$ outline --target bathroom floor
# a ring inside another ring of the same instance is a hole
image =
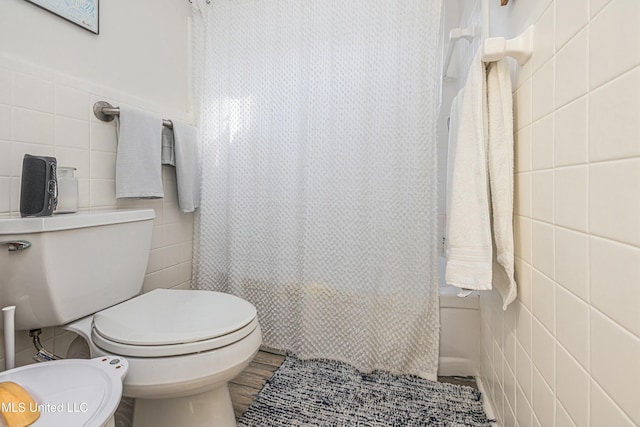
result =
[[[271,353],[263,351],[259,351],[250,365],[236,378],[229,385],[230,392],[236,418],[239,418],[249,407],[265,383],[281,365],[286,356]],[[460,385],[469,386],[477,389],[477,385],[473,377],[465,377],[451,376],[449,377],[438,377],[438,381]]]
[[[259,351],[249,366],[237,377],[229,384],[230,393],[236,418],[237,419],[247,410],[265,383],[281,365],[285,359],[285,356],[261,351]]]

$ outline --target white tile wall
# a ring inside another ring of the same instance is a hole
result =
[[[542,119],[535,122],[531,127],[531,164],[534,169],[538,170],[543,169],[552,168],[554,163],[554,141],[553,137],[554,125],[554,119],[553,115],[548,115]]]
[[[555,236],[555,247],[557,259],[562,260],[562,262],[558,262],[555,267],[555,281],[567,290],[571,292],[585,301],[589,301],[589,240],[587,234],[576,232],[559,227],[557,226]]]
[[[541,221],[552,224],[554,215],[554,192],[553,190],[554,174],[553,170],[544,170],[542,171],[537,171],[532,173],[532,191],[531,196],[532,218]]]
[[[555,104],[557,108],[566,104],[585,94],[588,89],[588,73],[585,72],[588,66],[587,60],[588,56],[588,33],[586,28],[568,42],[556,55],[555,95]]]
[[[554,240],[554,228],[552,225],[536,221],[534,220],[532,230],[532,259],[533,267],[547,276],[553,278],[554,276],[555,255]]]
[[[601,238],[591,237],[590,242],[590,272],[591,284],[590,288],[592,304],[602,312],[609,314],[611,318],[634,333],[635,335],[640,336],[640,311],[637,306],[627,303],[628,300],[640,301],[640,276],[640,248]],[[628,284],[637,284],[632,287]]]
[[[637,33],[638,29],[638,19],[640,19],[640,2],[633,0],[611,0],[598,14],[593,17],[589,26],[590,35],[589,52],[589,69],[590,85],[592,89],[611,81],[621,74],[632,69],[640,64],[640,38]]]
[[[555,397],[554,393],[542,376],[538,370],[534,367],[533,374],[533,405],[534,413],[541,426],[554,426],[555,420]]]
[[[588,159],[587,134],[587,97],[583,96],[577,100],[555,111],[555,137],[552,135],[555,150],[554,161],[555,166],[563,166],[586,163]],[[523,169],[522,172],[527,171]]]
[[[532,135],[532,126],[528,126],[516,133],[514,140],[515,147],[514,148],[514,152],[516,167],[518,170],[527,171],[531,169],[532,160],[531,157]]]
[[[586,369],[589,367],[589,305],[568,291],[559,286],[556,289],[556,338],[565,349]]]
[[[555,81],[554,77],[555,65],[555,59],[552,58],[536,72],[534,74],[532,78],[532,94],[531,98],[532,104],[532,119],[534,122],[553,112],[554,108],[554,87]]]
[[[12,85],[11,81],[12,77],[11,72],[5,69],[0,69],[0,103],[5,104],[10,104],[11,102]]]
[[[589,408],[591,425],[596,426],[606,426],[608,425],[620,427],[629,427],[638,426],[634,423],[620,411],[616,404],[596,382],[592,380],[590,391],[591,396]]]
[[[640,246],[640,197],[636,197],[640,192],[640,157],[633,159],[628,159],[610,162],[590,164],[589,187],[589,225],[591,233],[637,246]]]
[[[483,293],[481,300],[482,325],[481,376],[487,385],[487,395],[503,426],[640,426],[640,409],[637,386],[640,382],[640,237],[640,25],[640,2],[633,0],[553,0],[542,2],[512,2],[505,8],[496,7],[492,16],[494,26],[510,29],[515,36],[532,21],[536,26],[532,63],[516,70],[514,92],[516,144],[515,208],[516,272],[519,289],[518,299],[504,312],[496,293]],[[522,25],[513,27],[513,18],[531,15],[534,21],[518,18]]]
[[[590,353],[591,357],[590,364],[590,371],[593,378],[626,413],[636,424],[640,418],[640,405],[638,405],[637,380],[640,376],[640,366],[637,362],[640,358],[640,338],[626,330],[604,314],[592,308],[590,318]]]
[[[556,41],[556,45],[559,49],[583,27],[587,24],[589,19],[588,8],[588,2],[584,0],[565,0],[556,4]]]
[[[637,68],[591,92],[589,98],[590,117],[589,126],[589,160],[594,161],[621,159],[640,155],[640,123],[638,111],[640,111],[640,90],[629,90],[630,87],[640,87],[640,69]]]
[[[25,153],[56,156],[59,166],[76,166],[79,183],[79,200],[81,209],[150,208],[156,211],[152,247],[143,292],[156,288],[188,288],[191,280],[191,251],[193,227],[193,214],[181,214],[177,206],[175,172],[169,167],[162,167],[166,198],[155,200],[135,200],[115,201],[115,163],[117,142],[115,123],[100,122],[92,115],[91,108],[95,100],[108,100],[115,105],[126,104],[153,111],[153,106],[110,89],[87,82],[77,81],[70,77],[5,58],[0,56],[0,217],[19,214],[19,194],[22,159]],[[47,329],[42,339],[45,346],[63,353],[73,337],[70,333],[54,334],[52,329]],[[30,363],[34,350],[25,332],[18,335],[17,347],[17,365]],[[189,121],[186,115],[177,119]]]
[[[555,8],[547,8],[536,24],[537,31],[536,36],[534,39],[534,49],[536,53],[535,57],[532,58],[532,63],[536,71],[544,64],[553,57],[555,46]]]
[[[550,386],[552,390],[555,390],[555,342],[553,332],[548,330],[535,318],[532,320],[532,358],[534,365],[538,370],[544,379]]]
[[[555,286],[553,280],[536,270],[534,270],[532,280],[532,302],[533,314],[548,331],[555,331]]]
[[[576,166],[572,167],[556,168],[554,173],[555,219],[555,224],[580,231],[587,231],[587,210],[588,180],[589,172],[587,166]]]

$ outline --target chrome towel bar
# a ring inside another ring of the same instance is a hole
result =
[[[99,101],[94,104],[93,109],[94,114],[98,119],[102,121],[109,122],[113,120],[115,116],[119,116],[120,112],[119,107],[114,107],[109,103],[105,101]],[[163,119],[163,125],[168,128],[172,129],[173,127],[171,120]]]

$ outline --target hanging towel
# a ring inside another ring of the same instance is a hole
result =
[[[488,151],[489,184],[491,197],[492,227],[494,247],[493,266],[493,284],[502,296],[504,311],[515,298],[517,293],[514,275],[513,201],[514,184],[513,179],[513,169],[514,155],[512,93],[511,80],[509,67],[504,59],[487,65]]]
[[[456,143],[458,135],[458,127],[460,111],[460,107],[462,103],[457,101],[462,99],[463,88],[452,100],[449,122],[449,128],[447,152],[447,165],[446,169],[447,173],[446,182],[446,213],[450,216],[452,199],[450,196],[452,192],[453,175],[456,152]],[[445,241],[448,243],[450,239],[450,219],[448,218],[445,223]]]
[[[466,83],[455,102],[456,111],[452,111],[451,129],[454,137],[450,142],[450,149],[456,154],[448,161],[451,169],[448,173],[450,180],[448,184],[449,191],[447,204],[450,208],[448,213],[447,260],[445,279],[447,284],[462,288],[478,290],[487,290],[492,288],[492,246],[489,204],[487,162],[487,148],[485,66],[481,59],[481,51],[479,51],[471,64]]]
[[[166,165],[175,166],[174,140],[174,134],[172,129],[164,125],[162,129],[161,158],[161,164]]]
[[[161,161],[161,144],[162,118],[144,111],[137,110],[121,105],[118,120],[118,142],[116,164],[116,198],[159,198],[163,196]]]
[[[201,168],[198,132],[196,127],[182,123],[174,121],[173,126],[174,139],[175,161],[179,209],[185,213],[192,212],[200,206],[200,190]]]

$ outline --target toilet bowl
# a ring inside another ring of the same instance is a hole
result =
[[[113,416],[120,401],[122,392],[122,379],[126,375],[128,367],[127,361],[122,358],[102,357],[88,360],[60,360],[21,367],[0,373],[0,382],[10,381],[19,385],[33,398],[33,404],[17,404],[11,405],[4,401],[0,408],[3,412],[12,411],[23,412],[37,409],[41,416],[30,426],[37,427],[111,427],[115,426]],[[0,418],[0,426],[4,425],[4,420]]]
[[[235,418],[226,384],[241,372],[255,356],[261,342],[261,333],[254,306],[234,296],[217,292],[157,289],[62,327],[79,335],[87,342],[92,357],[103,355],[121,355],[128,359],[130,370],[124,385],[124,396],[136,398],[133,418],[134,426],[184,426],[235,425]]]
[[[258,351],[262,338],[255,307],[248,302],[231,295],[208,291],[159,289],[140,295],[150,249],[154,215],[152,210],[90,212],[54,217],[0,219],[0,243],[7,243],[9,251],[0,250],[0,305],[17,305],[15,323],[16,329],[32,329],[58,325],[76,333],[86,342],[92,356],[124,356],[129,362],[129,371],[123,385],[123,395],[134,398],[133,427],[198,427],[236,426],[227,384],[247,366]]]

